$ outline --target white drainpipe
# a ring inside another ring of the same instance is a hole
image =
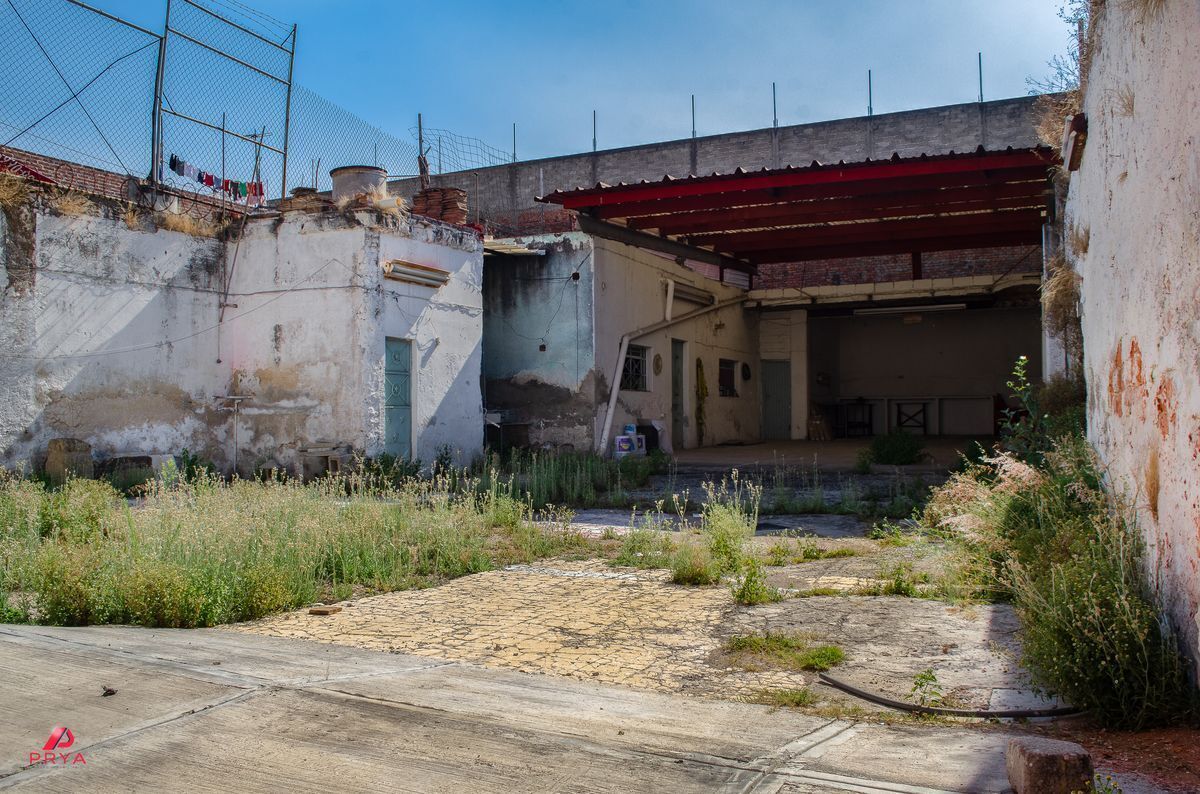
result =
[[[633,340],[695,318],[746,301],[745,295],[708,306],[674,319],[668,319],[623,335],[620,340],[618,356],[610,384],[610,393],[601,436],[598,445],[598,454],[603,457],[607,451],[612,424],[620,389],[620,379],[629,344]]]

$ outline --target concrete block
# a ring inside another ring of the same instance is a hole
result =
[[[1094,772],[1090,754],[1081,746],[1074,743],[1038,737],[1020,737],[1009,740],[1006,756],[1007,771],[1010,784],[1016,794],[1065,794],[1090,790]]]
[[[45,467],[46,473],[50,480],[56,484],[62,484],[70,476],[90,479],[95,474],[91,452],[91,445],[79,439],[69,438],[56,438],[48,442],[47,455]]]

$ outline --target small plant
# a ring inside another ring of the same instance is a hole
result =
[[[721,572],[706,547],[690,543],[683,543],[676,550],[671,560],[672,578],[673,583],[682,585],[699,586],[715,584],[721,579]]]
[[[856,473],[865,475],[871,473],[871,467],[874,462],[872,451],[870,448],[863,448],[857,453],[853,469]]]
[[[738,635],[730,638],[725,645],[726,651],[734,655],[740,664],[762,663],[794,670],[825,671],[845,662],[845,653],[840,647],[830,644],[813,645],[813,636],[804,633],[788,634],[767,631],[762,634]]]
[[[944,702],[944,697],[939,680],[932,668],[927,668],[914,676],[914,682],[910,694],[920,706],[941,706]]]
[[[670,537],[647,527],[632,527],[625,535],[618,555],[613,561],[613,565],[643,569],[667,568],[672,566],[672,554],[674,547]]]
[[[782,593],[776,588],[768,584],[762,563],[757,558],[749,557],[742,562],[740,573],[732,586],[732,590],[735,600],[739,603],[745,605],[758,605],[782,600]]]
[[[928,574],[920,574],[914,575],[911,564],[902,561],[883,573],[884,582],[881,589],[881,594],[906,597],[918,597],[921,593],[917,585],[928,583],[929,578]]]
[[[774,567],[781,567],[787,564],[792,555],[791,545],[785,538],[778,538],[769,546],[767,554],[768,564]]]
[[[872,439],[870,449],[870,462],[885,465],[908,465],[917,463],[925,458],[923,440],[898,428],[884,435],[876,436]]]
[[[1123,790],[1119,785],[1115,778],[1108,774],[1103,775],[1097,772],[1094,776],[1090,792],[1079,792],[1079,794],[1123,794]]]
[[[867,538],[878,541],[884,546],[905,546],[911,544],[914,539],[913,534],[905,532],[904,527],[889,520],[885,520],[874,524],[867,534]]]
[[[1050,444],[1036,388],[1028,378],[1028,358],[1021,355],[1014,364],[1011,380],[1006,383],[1020,407],[1016,409],[1005,409],[1001,430],[1005,448],[1024,461],[1037,465],[1043,462],[1045,453]]]

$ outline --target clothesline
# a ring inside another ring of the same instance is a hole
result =
[[[201,169],[172,153],[168,167],[173,173],[198,182],[209,188],[228,194],[234,201],[244,199],[248,203],[262,204],[265,196],[264,182],[258,181],[244,181],[224,179],[218,175]]]

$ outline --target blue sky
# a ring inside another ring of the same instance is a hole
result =
[[[600,148],[687,137],[691,130],[689,94],[696,93],[698,133],[702,135],[771,125],[771,81],[776,81],[781,125],[864,114],[868,67],[873,71],[875,113],[975,100],[977,93],[976,52],[983,51],[985,99],[1027,94],[1026,77],[1044,75],[1048,58],[1067,49],[1070,30],[1057,16],[1057,0],[739,0],[612,0],[404,2],[400,0],[244,0],[248,5],[278,19],[299,24],[296,81],[347,108],[386,131],[405,139],[420,110],[427,124],[479,138],[504,150],[511,149],[511,123],[518,124],[518,156],[523,159],[591,149],[593,109],[597,110]],[[91,0],[95,6],[155,30],[162,29],[163,0]]]

